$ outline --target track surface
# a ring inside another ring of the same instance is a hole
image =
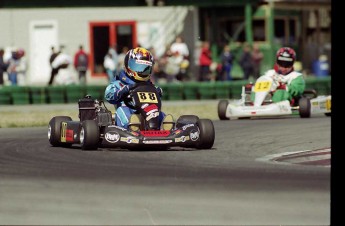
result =
[[[154,151],[136,152],[119,149],[101,149],[97,151],[82,151],[77,144],[70,149],[50,147],[47,137],[47,128],[24,128],[0,129],[0,224],[17,224],[46,225],[51,224],[110,225],[330,225],[330,167],[293,164],[283,164],[258,161],[266,156],[282,153],[309,150],[326,149],[331,147],[330,117],[321,116],[307,119],[293,118],[221,121],[214,121],[217,136],[212,150],[198,150],[177,148],[166,151]]]

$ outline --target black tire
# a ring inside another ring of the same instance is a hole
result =
[[[48,132],[48,138],[51,145],[55,147],[69,147],[73,144],[69,143],[62,143],[61,140],[61,122],[65,122],[72,121],[72,118],[68,116],[55,116],[49,121]]]
[[[227,100],[220,100],[218,103],[218,116],[220,120],[230,120],[228,119],[230,118],[226,117],[226,110],[229,103],[229,101]]]
[[[309,118],[311,115],[311,104],[310,99],[305,97],[301,97],[299,100],[299,114],[301,118]]]
[[[303,96],[306,97],[312,98],[316,98],[317,96],[318,95],[316,90],[314,89],[309,89],[307,91],[306,89],[303,93]]]
[[[97,150],[98,148],[99,143],[100,139],[100,135],[99,128],[96,121],[92,120],[86,120],[82,122],[82,124],[80,132],[80,143],[82,150]]]
[[[325,113],[326,116],[331,117],[331,113]]]
[[[194,115],[183,115],[179,117],[176,122],[176,128],[179,128],[184,125],[192,123],[192,124],[196,124],[198,122],[199,118],[198,116]]]
[[[215,131],[213,123],[210,119],[200,119],[197,123],[198,126],[200,131],[199,137],[199,141],[197,142],[196,147],[198,149],[211,149],[214,143],[215,137]]]

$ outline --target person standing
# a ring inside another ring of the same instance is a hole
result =
[[[51,64],[52,68],[52,75],[49,82],[49,85],[52,85],[53,82],[55,77],[58,73],[60,69],[64,69],[68,68],[69,65],[73,63],[72,57],[71,56],[64,53],[63,54],[61,48],[60,50],[55,58]]]
[[[52,83],[54,79],[58,72],[58,69],[53,67],[52,64],[53,62],[60,52],[55,51],[55,47],[53,46],[52,45],[51,50],[52,52],[50,58],[49,57],[49,61],[51,68],[51,74],[50,79],[48,83],[48,85],[52,85]]]
[[[249,44],[245,43],[243,47],[243,50],[239,63],[244,73],[243,78],[243,79],[248,80],[251,74],[252,76],[253,72],[253,63],[251,53],[251,49]]]
[[[261,76],[260,72],[261,70],[261,61],[263,60],[264,56],[260,49],[259,48],[257,44],[254,44],[253,47],[252,55],[253,67],[253,74],[254,80],[255,80]]]
[[[200,69],[198,82],[199,81],[210,81],[210,66],[212,63],[212,58],[210,48],[210,44],[208,41],[204,41],[202,45],[200,54],[199,59],[199,65]]]
[[[183,36],[177,36],[174,43],[171,44],[170,49],[170,50],[174,57],[182,58],[182,60],[179,65],[179,71],[176,77],[177,80],[182,81],[187,78],[190,63],[189,58],[189,49],[187,45],[184,41],[182,37]]]
[[[104,58],[103,65],[104,68],[108,76],[108,81],[110,82],[115,78],[116,72],[116,66],[114,61],[111,52],[108,52]]]
[[[223,51],[221,57],[222,71],[221,76],[222,74],[222,78],[219,80],[223,80],[228,81],[232,80],[231,71],[233,63],[234,56],[233,55],[231,52],[230,47],[227,43],[223,48]],[[225,78],[224,76],[225,74]]]
[[[4,49],[0,49],[0,86],[4,85],[4,72],[7,70],[8,64],[4,62],[4,51],[5,53]]]
[[[183,40],[181,36],[177,36],[174,43],[172,43],[172,45],[170,47],[171,52],[174,54],[177,52],[181,55],[182,55],[184,59],[188,59],[189,57],[189,50],[187,45]]]
[[[86,83],[86,73],[88,68],[88,64],[89,60],[88,59],[88,55],[84,50],[83,46],[81,45],[80,44],[79,48],[74,57],[74,66],[76,70],[78,73],[79,80],[79,84],[85,85]]]
[[[7,70],[8,75],[12,86],[17,86],[18,84],[18,73],[21,62],[20,62],[25,53],[24,50],[20,49],[12,52],[12,56],[9,60],[9,64]]]
[[[117,68],[117,71],[118,73],[123,69],[124,65],[124,61],[127,51],[128,53],[129,48],[127,46],[123,46],[125,47],[122,47],[121,53],[118,56],[118,64],[116,68]]]

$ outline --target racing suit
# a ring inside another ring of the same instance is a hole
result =
[[[293,103],[294,98],[296,98],[300,97],[303,93],[305,89],[305,81],[302,74],[298,72],[294,71],[292,71],[288,74],[284,75],[277,73],[273,68],[272,70],[268,70],[263,76],[269,77],[273,79],[273,81],[274,85],[278,88],[273,92],[272,101],[275,102],[279,102],[284,100],[288,100]]]
[[[115,118],[115,125],[128,129],[129,120],[132,114],[136,113],[135,110],[126,106],[123,100],[129,94],[129,90],[135,86],[136,82],[127,77],[125,70],[121,70],[117,76],[111,82],[106,88],[104,97],[110,104],[114,104],[116,109]],[[165,116],[165,112],[160,112],[159,119],[161,123]],[[162,96],[162,88],[155,86],[160,96]],[[151,83],[151,80],[146,82]]]

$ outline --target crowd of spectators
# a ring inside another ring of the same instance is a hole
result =
[[[211,51],[211,43],[208,41],[203,41],[195,47],[193,54],[191,54],[190,49],[181,36],[177,36],[174,42],[165,47],[165,52],[162,56],[157,57],[154,47],[149,48],[155,59],[155,63],[152,78],[152,82],[163,82],[167,83],[189,81],[198,81],[202,82],[213,81],[230,81],[236,79],[240,79],[248,80],[251,78],[255,80],[260,76],[261,66],[264,56],[257,44],[252,46],[247,43],[243,43],[240,52],[232,50],[230,45],[226,44],[219,46],[217,51]],[[76,73],[76,80],[69,82],[83,85],[87,84],[87,74],[89,67],[90,56],[81,44],[72,57],[65,53],[61,47],[58,51],[52,46],[49,62],[51,67],[51,72],[49,81],[46,85],[53,85],[53,83],[61,84],[56,78],[60,70],[68,68],[70,64],[73,65]],[[25,77],[27,66],[24,49],[17,48],[6,51],[0,48],[0,86],[7,85],[25,85]],[[118,50],[116,44],[109,47],[103,61],[103,70],[110,82],[123,67],[124,57],[130,47],[125,46]],[[242,77],[238,78],[238,69],[235,79],[233,75],[233,70],[236,62],[242,72]],[[233,54],[235,52],[240,54]]]

